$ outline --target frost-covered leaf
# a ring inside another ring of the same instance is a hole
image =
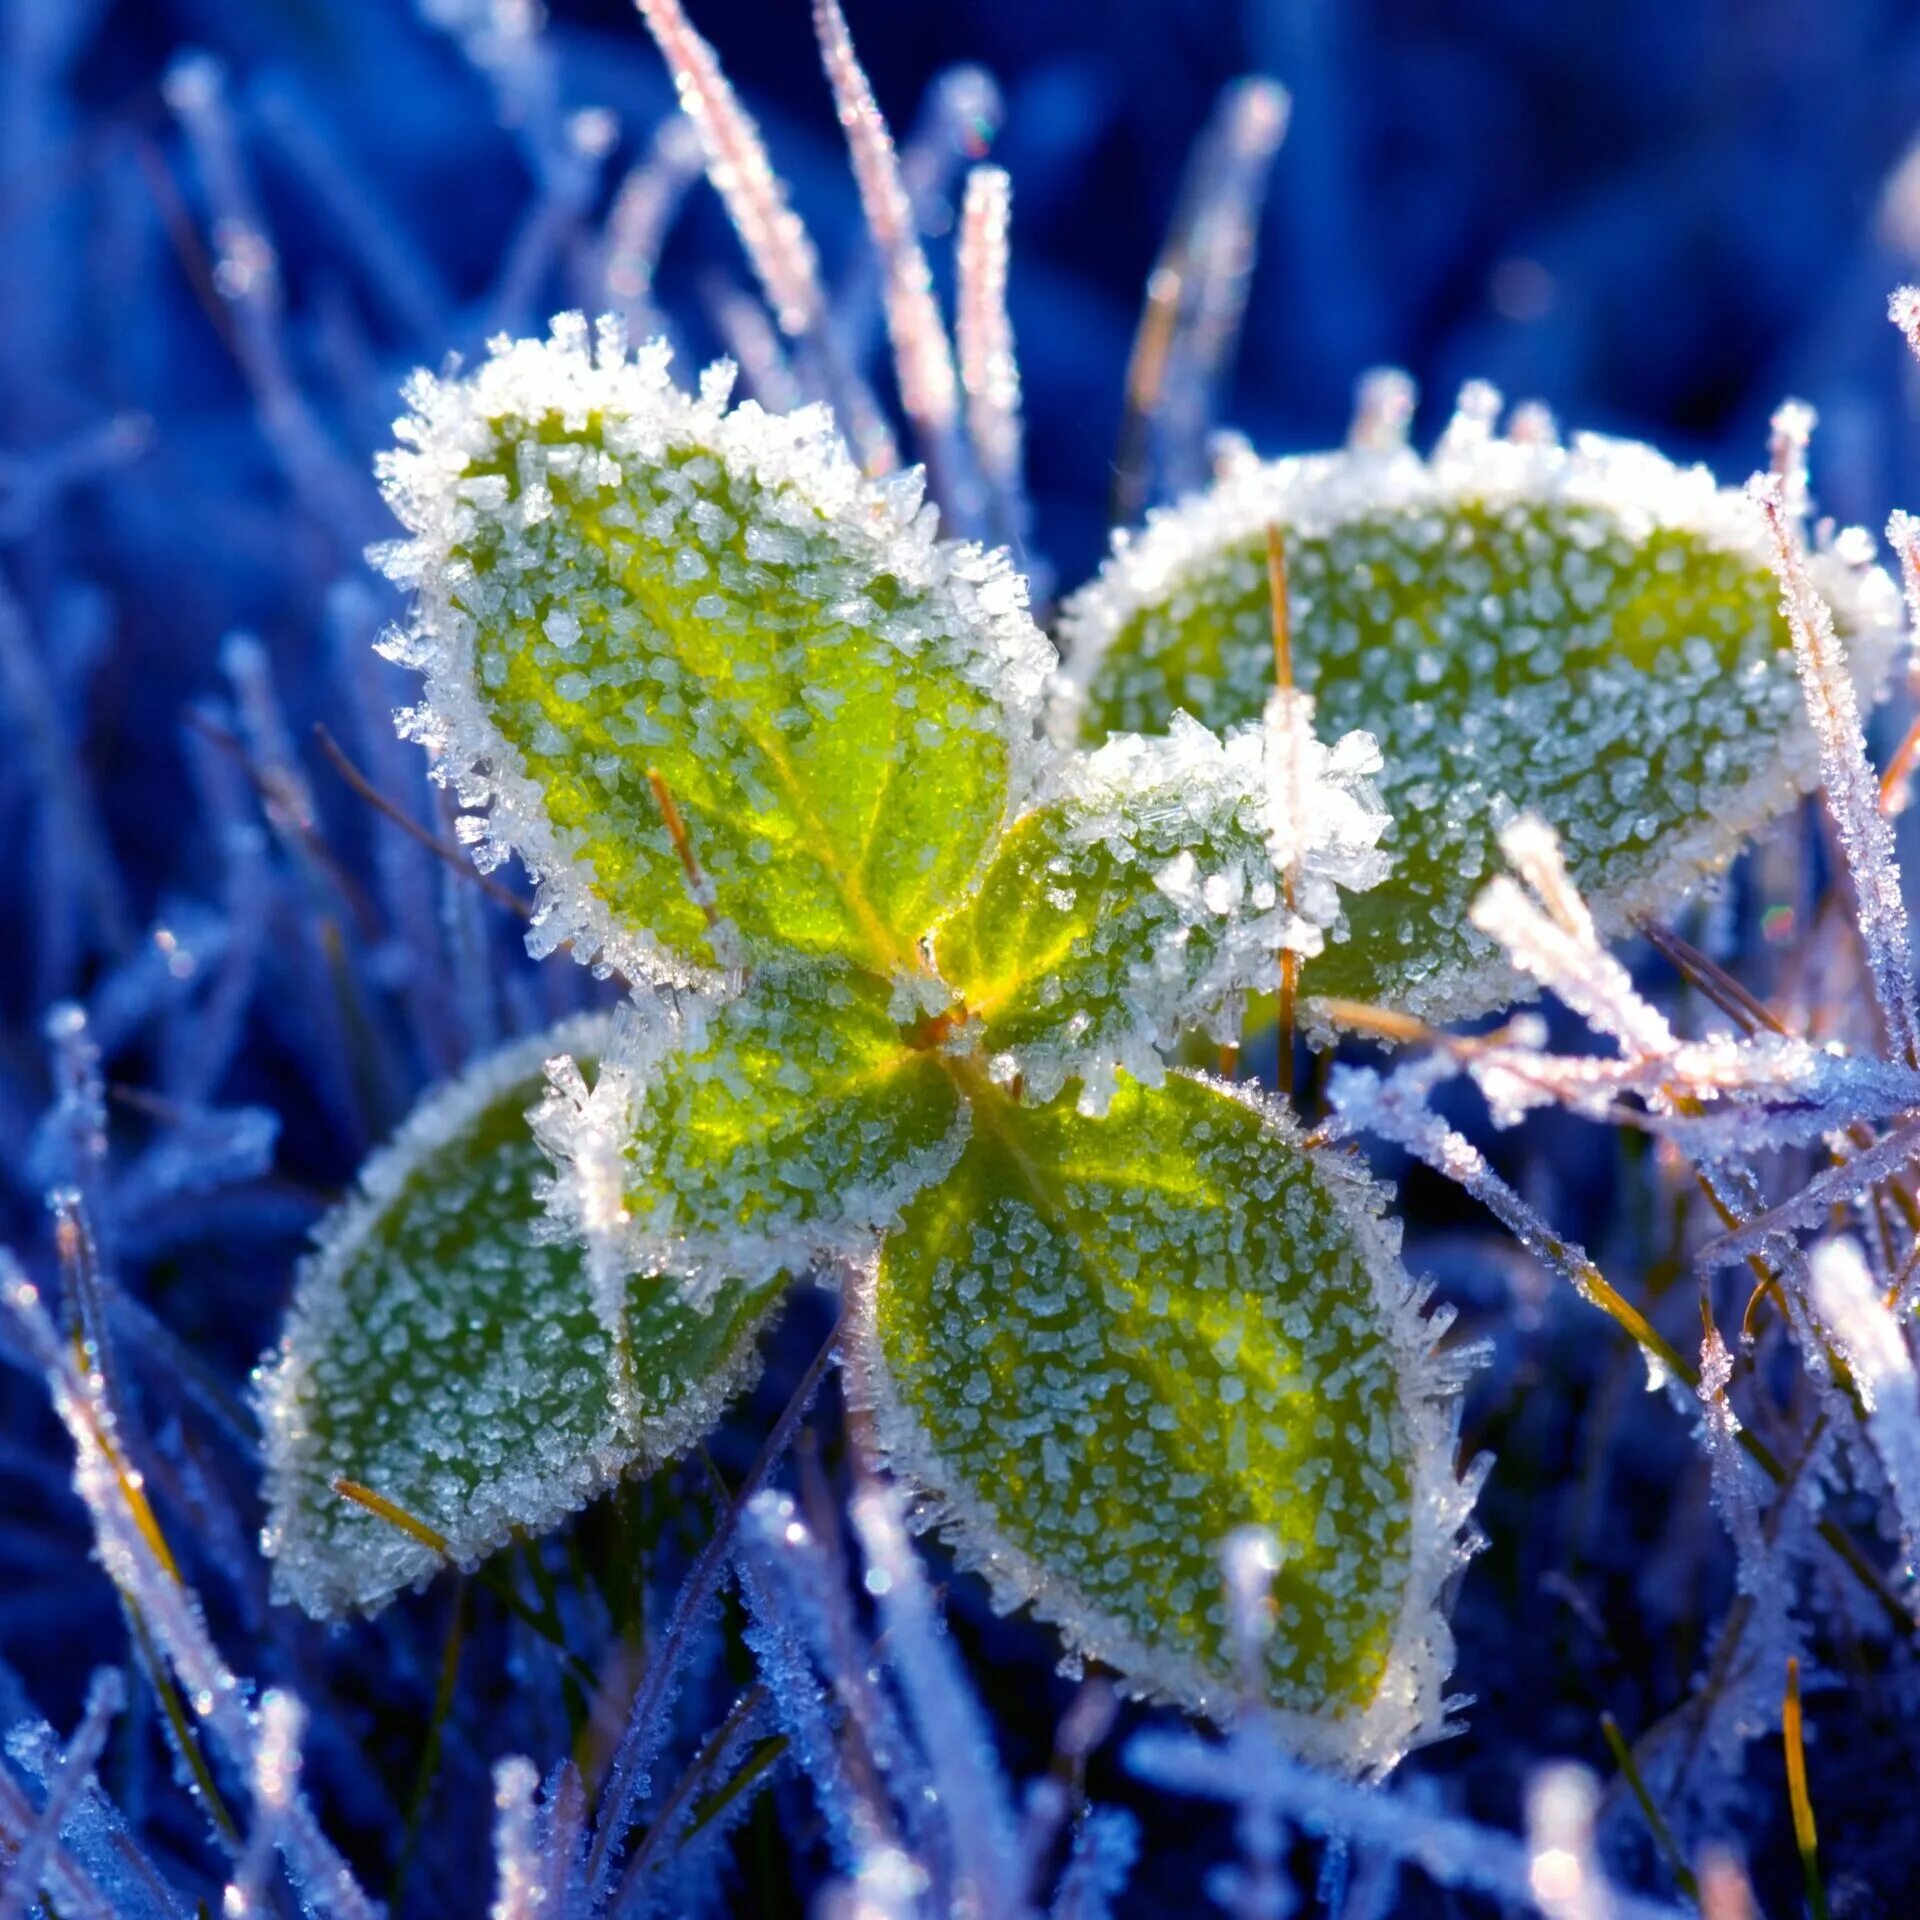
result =
[[[357,1482],[445,1536],[454,1557],[468,1563],[505,1543],[514,1528],[544,1530],[627,1470],[656,1463],[701,1438],[759,1365],[754,1340],[775,1296],[736,1284],[718,1289],[705,1312],[688,1305],[672,1282],[640,1276],[630,1280],[623,1338],[616,1344],[601,1327],[580,1248],[536,1237],[544,1216],[537,1189],[549,1170],[525,1117],[547,1088],[542,1063],[557,1052],[594,1060],[609,1037],[605,1019],[584,1019],[506,1049],[428,1098],[362,1173],[358,1191],[322,1226],[319,1249],[302,1267],[281,1346],[265,1368],[260,1396],[267,1447],[268,1544],[278,1594],[322,1615],[377,1605],[441,1563],[431,1548],[332,1489],[337,1477]]]
[[[756,975],[742,995],[717,1005],[688,997],[625,1009],[598,1081],[574,1115],[543,1114],[539,1134],[562,1171],[552,1209],[569,1229],[611,1219],[617,1271],[667,1270],[693,1295],[730,1276],[756,1282],[825,1254],[862,1250],[914,1192],[950,1171],[965,1138],[967,1112],[912,989],[839,963]]]
[[[1103,1119],[980,1092],[968,1149],[950,1179],[918,1196],[885,1246],[855,1315],[883,1443],[1003,1603],[1027,1602],[1059,1625],[1072,1651],[1113,1664],[1136,1686],[1220,1715],[1234,1695],[1217,1547],[1241,1525],[1270,1527],[1283,1551],[1269,1682],[1293,1743],[1313,1756],[1360,1768],[1390,1760],[1438,1724],[1451,1644],[1438,1604],[1468,1500],[1453,1478],[1454,1404],[1377,1190],[1343,1157],[1308,1151],[1286,1118],[1211,1083],[1178,1073],[1153,1090],[1123,1080]]]
[[[853,466],[820,408],[773,418],[751,403],[727,411],[728,370],[710,372],[696,400],[674,387],[660,342],[629,358],[611,322],[593,343],[575,315],[556,322],[552,339],[503,346],[469,378],[414,379],[401,450],[382,462],[387,497],[413,537],[384,551],[388,571],[417,594],[413,627],[392,648],[426,675],[426,701],[407,723],[457,779],[485,855],[516,851],[543,882],[537,940],[545,951],[566,940],[636,977],[690,981],[745,962],[844,952],[884,975],[913,960],[915,939],[967,883],[1025,787],[1039,687],[1053,655],[1026,613],[1024,585],[1002,557],[937,542],[916,474],[872,484]],[[706,898],[690,888],[648,776],[656,770],[684,817]]]
[[[1293,669],[1327,739],[1359,727],[1379,740],[1391,876],[1348,903],[1348,925],[1304,971],[1303,992],[1384,1001],[1439,1019],[1508,999],[1517,981],[1465,910],[1498,863],[1492,840],[1502,818],[1532,810],[1554,824],[1604,934],[1672,904],[1692,879],[1725,863],[1749,833],[1819,778],[1761,517],[1750,502],[1640,446],[1583,435],[1570,447],[1490,438],[1486,392],[1478,392],[1426,460],[1401,447],[1367,448],[1252,467],[1119,542],[1104,571],[1071,604],[1063,628],[1067,662],[1055,726],[1091,745],[1111,731],[1158,731],[1182,707],[1222,733],[1260,719],[1274,680],[1265,529],[1281,528],[1287,559]],[[1898,626],[1897,596],[1861,534],[1847,533],[1813,561],[1865,688],[1877,687]]]
[[[1083,1080],[1083,1105],[1103,1105],[1119,1068],[1150,1083],[1162,1077],[1161,1053],[1187,1024],[1206,1023],[1223,1039],[1236,1037],[1247,989],[1274,983],[1286,915],[1269,847],[1261,737],[1249,732],[1229,746],[1183,714],[1175,714],[1171,733],[1153,739],[1128,734],[1063,762],[1043,799],[1008,831],[976,892],[932,935],[940,975],[976,1021],[997,1079],[1022,1075],[1029,1098],[1048,1101],[1071,1076]]]

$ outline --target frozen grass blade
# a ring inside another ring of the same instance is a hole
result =
[[[1815,1248],[1809,1260],[1812,1307],[1829,1340],[1845,1359],[1866,1409],[1866,1428],[1885,1470],[1900,1520],[1905,1564],[1910,1578],[1920,1541],[1920,1391],[1911,1354],[1900,1323],[1885,1302],[1856,1241],[1832,1237]]]
[[[71,991],[83,944],[121,952],[129,945],[128,916],[121,879],[111,858],[94,795],[21,606],[0,573],[0,701],[10,708],[15,747],[31,774],[43,851],[41,867],[44,889],[34,921],[41,990],[60,993]]]
[[[1496,875],[1469,909],[1473,924],[1501,944],[1515,965],[1547,988],[1598,1031],[1615,1039],[1628,1056],[1666,1056],[1677,1045],[1670,1025],[1635,990],[1626,969],[1601,946],[1590,914],[1570,881],[1553,828],[1529,814],[1500,829],[1499,845],[1532,897],[1510,878]]]
[[[1778,1236],[1820,1224],[1834,1207],[1852,1203],[1885,1178],[1899,1174],[1920,1157],[1920,1120],[1910,1121],[1807,1182],[1795,1195],[1701,1246],[1695,1260],[1703,1272],[1766,1254]]]
[[[1198,486],[1205,478],[1204,446],[1219,378],[1236,345],[1252,270],[1257,224],[1270,167],[1285,132],[1291,104],[1285,89],[1271,79],[1252,75],[1228,86],[1192,155],[1172,225],[1152,273],[1128,365],[1125,416],[1116,455],[1111,520],[1127,525],[1153,497]]]
[[[100,1561],[178,1677],[199,1722],[230,1767],[258,1779],[262,1733],[258,1712],[248,1704],[246,1688],[222,1660],[208,1634],[197,1600],[187,1588],[147,1505],[139,1478],[118,1456],[114,1420],[97,1376],[82,1376],[63,1347],[32,1284],[0,1253],[0,1296],[28,1351],[42,1370],[76,1454],[74,1483],[93,1521]],[[297,1793],[291,1793],[281,1816],[279,1843],[295,1885],[310,1907],[343,1920],[377,1920],[378,1913]]]
[[[891,1642],[894,1667],[944,1810],[955,1863],[954,1908],[959,1912],[1012,1917],[1022,1913],[1018,1848],[991,1735],[948,1642],[902,1523],[899,1493],[889,1484],[871,1478],[853,1497],[849,1513],[867,1565],[866,1585],[875,1596]]]
[[[544,1920],[549,1864],[542,1859],[537,1842],[537,1820],[534,1799],[540,1776],[530,1759],[512,1755],[497,1762],[493,1770],[494,1848],[496,1867],[496,1893],[489,1911],[490,1920]]]
[[[1249,1706],[1220,1743],[1187,1731],[1147,1730],[1130,1740],[1123,1759],[1134,1776],[1166,1790],[1204,1798],[1237,1810],[1242,1862],[1230,1875],[1221,1875],[1218,1896],[1237,1914],[1278,1920],[1293,1908],[1281,1875],[1286,1824],[1350,1847],[1376,1848],[1423,1872],[1441,1888],[1480,1892],[1565,1920],[1678,1920],[1684,1910],[1610,1888],[1589,1860],[1591,1787],[1585,1776],[1549,1771],[1529,1792],[1529,1838],[1525,1843],[1467,1821],[1422,1810],[1410,1801],[1306,1767],[1286,1753],[1262,1710]],[[1264,1630],[1265,1590],[1276,1564],[1271,1543],[1254,1535],[1229,1544],[1226,1560],[1232,1609],[1250,1646]]]
[[[855,52],[839,0],[814,0],[813,18],[823,62],[849,149],[867,227],[884,269],[883,301],[901,402],[929,465],[936,497],[955,502],[958,392],[951,347],[933,295],[931,274],[919,237],[892,137]]]
[[[258,1734],[251,1784],[253,1800],[250,1834],[236,1873],[223,1898],[223,1920],[267,1920],[276,1910],[267,1885],[275,1853],[283,1846],[285,1816],[297,1790],[306,1720],[305,1709],[295,1697],[275,1688],[262,1696],[258,1712]]]
[[[1782,1715],[1785,1762],[1796,1845],[1801,1861],[1811,1920],[1828,1920],[1829,1906],[1818,1859],[1816,1826],[1808,1788],[1804,1748],[1799,1662],[1791,1657],[1787,1663],[1787,1676]]]
[[[801,221],[788,205],[784,185],[773,167],[757,127],[736,96],[710,46],[693,27],[678,0],[636,0],[671,72],[681,107],[699,134],[710,180],[724,202],[782,331],[794,339],[811,335],[820,325],[824,309],[815,248]]]
[[[23,1920],[38,1899],[70,1814],[90,1783],[114,1719],[124,1709],[126,1698],[124,1678],[117,1668],[99,1669],[90,1683],[83,1719],[56,1771],[47,1782],[45,1798],[30,1830],[16,1838],[13,1853],[0,1880],[0,1920]]]
[[[1024,491],[1020,377],[1007,306],[1011,185],[1008,175],[999,167],[977,166],[967,174],[956,253],[957,280],[956,331],[970,445],[988,495],[988,520],[994,539],[1022,553],[1026,543],[1028,512]]]
[[[632,1700],[621,1739],[610,1764],[587,1869],[593,1904],[605,1901],[618,1855],[639,1807],[651,1789],[651,1764],[663,1732],[662,1721],[693,1636],[706,1618],[736,1544],[735,1536],[741,1515],[791,1441],[834,1357],[840,1335],[837,1322],[802,1376],[744,1479],[735,1489],[720,1520],[684,1580],[670,1616]]]
[[[1916,1007],[1908,924],[1891,830],[1879,806],[1879,785],[1868,762],[1854,686],[1829,607],[1813,584],[1779,476],[1766,474],[1751,481],[1748,492],[1767,519],[1783,612],[1790,626],[1807,710],[1819,741],[1822,785],[1854,889],[1858,925],[1890,1053],[1920,1066],[1920,1011]]]
[[[662,246],[688,190],[703,168],[701,136],[685,114],[676,112],[664,119],[655,131],[647,157],[629,170],[616,194],[601,237],[600,296],[595,309],[610,308],[624,319],[629,339],[643,339],[661,330],[653,299],[654,280]]]
[[[215,256],[213,284],[231,321],[230,345],[255,398],[259,426],[291,485],[322,526],[338,537],[345,552],[355,552],[380,530],[372,496],[358,472],[346,462],[291,374],[284,334],[284,301],[277,249],[260,213],[232,115],[225,65],[212,55],[193,53],[178,59],[164,77],[163,94],[192,148],[211,216]]]

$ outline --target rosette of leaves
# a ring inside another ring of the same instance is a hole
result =
[[[846,1288],[848,1378],[892,1461],[1004,1602],[1031,1601],[1079,1655],[1112,1663],[1133,1686],[1217,1712],[1236,1692],[1215,1551],[1237,1526],[1264,1525],[1282,1545],[1267,1692],[1301,1750],[1352,1768],[1384,1766],[1441,1724],[1450,1642],[1440,1604],[1470,1499],[1453,1475],[1457,1383],[1366,1175],[1247,1092],[1166,1067],[1165,1053],[1195,1027],[1227,1035],[1248,992],[1272,984],[1290,910],[1273,863],[1276,793],[1259,731],[1227,743],[1195,721],[1081,754],[1043,747],[1035,720],[1052,656],[1003,557],[940,542],[912,478],[877,485],[856,472],[822,414],[728,410],[722,377],[682,395],[658,346],[633,355],[575,321],[498,352],[468,379],[418,380],[386,484],[409,535],[384,561],[415,593],[415,619],[394,650],[425,675],[425,703],[407,720],[471,810],[465,832],[488,859],[516,852],[539,878],[538,941],[623,973],[634,992],[590,1073],[557,1066],[531,1132],[508,1123],[530,1080],[491,1107],[513,1168],[461,1161],[465,1189],[497,1196],[491,1218],[423,1162],[364,1198],[378,1225],[330,1234],[310,1295],[383,1302],[359,1315],[297,1308],[279,1368],[274,1537],[319,1567],[291,1585],[311,1605],[376,1602],[412,1565],[316,1526],[326,1487],[404,1427],[424,1486],[481,1486],[507,1434],[553,1417],[520,1523],[542,1525],[666,1421],[677,1436],[724,1398],[735,1335],[714,1338],[708,1388],[686,1377],[695,1315],[747,1332],[786,1276],[820,1271]],[[565,1297],[569,1328],[481,1398],[357,1388],[343,1417],[312,1386],[465,1326],[481,1350],[530,1288]],[[532,1134],[556,1162],[541,1223],[526,1205]],[[434,1264],[411,1214],[471,1220]],[[564,1368],[612,1369],[563,1425]],[[467,1558],[494,1535],[421,1512]]]
[[[1374,1002],[1436,1021],[1482,1013],[1529,991],[1466,910],[1499,865],[1496,835],[1506,820],[1531,812],[1552,823],[1603,936],[1671,910],[1700,879],[1724,866],[1754,831],[1818,784],[1818,764],[1761,516],[1748,498],[1641,445],[1584,434],[1562,446],[1536,408],[1521,410],[1508,438],[1492,432],[1499,397],[1476,384],[1427,458],[1374,415],[1345,451],[1242,466],[1208,492],[1153,515],[1142,532],[1118,535],[1107,566],[1067,604],[1052,729],[1064,741],[1097,742],[1113,731],[1160,732],[1182,711],[1227,735],[1259,718],[1274,679],[1267,541],[1274,528],[1284,544],[1293,673],[1327,731],[1364,728],[1380,743],[1388,877],[1349,904],[1344,922],[1303,969],[1302,994]],[[1879,688],[1900,630],[1899,595],[1856,530],[1818,535],[1811,564],[1835,613],[1863,694]]]

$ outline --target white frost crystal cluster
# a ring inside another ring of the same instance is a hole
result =
[[[1295,688],[1277,688],[1267,702],[1262,728],[1268,794],[1267,839],[1275,867],[1285,880],[1289,904],[1283,945],[1304,958],[1317,955],[1342,914],[1340,891],[1365,892],[1387,876],[1392,858],[1377,844],[1390,819],[1372,782],[1384,763],[1374,735],[1359,728],[1346,732],[1330,748],[1314,733],[1314,697]]]

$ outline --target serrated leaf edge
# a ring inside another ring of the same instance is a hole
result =
[[[376,1613],[409,1586],[416,1589],[447,1563],[430,1548],[397,1530],[388,1544],[390,1574],[374,1593],[339,1575],[339,1555],[289,1552],[288,1515],[297,1511],[297,1496],[325,1473],[298,1415],[305,1334],[343,1311],[342,1276],[362,1242],[425,1159],[448,1145],[484,1110],[558,1054],[596,1056],[612,1035],[613,1020],[604,1013],[581,1014],[482,1058],[416,1106],[393,1137],[366,1159],[349,1195],[314,1227],[314,1251],[300,1261],[280,1340],[258,1368],[252,1397],[262,1428],[268,1520],[262,1543],[273,1564],[272,1595],[321,1619]],[[455,1563],[469,1569],[510,1542],[517,1531],[545,1532],[634,1471],[649,1471],[677,1457],[710,1433],[727,1406],[752,1387],[762,1368],[759,1340],[782,1296],[773,1291],[762,1314],[743,1329],[733,1350],[699,1390],[648,1421],[643,1435],[589,1451],[541,1504],[513,1511],[481,1509],[481,1521],[453,1543]]]
[[[1358,1777],[1381,1777],[1408,1752],[1453,1732],[1446,1686],[1455,1644],[1444,1602],[1451,1583],[1479,1545],[1469,1521],[1487,1461],[1456,1475],[1464,1362],[1436,1349],[1450,1319],[1427,1316],[1430,1288],[1414,1281],[1400,1261],[1400,1226],[1385,1211],[1388,1194],[1355,1159],[1320,1149],[1315,1165],[1361,1250],[1384,1332],[1397,1362],[1400,1404],[1412,1450],[1410,1551],[1405,1589],[1379,1688],[1359,1711],[1325,1716],[1282,1710],[1271,1715],[1277,1736],[1300,1758]],[[1149,1646],[1085,1599],[1068,1581],[1004,1537],[988,1509],[950,1469],[893,1386],[877,1325],[879,1255],[847,1272],[847,1397],[870,1416],[878,1449],[893,1473],[914,1490],[913,1526],[940,1534],[962,1570],[980,1574],[999,1613],[1025,1608],[1057,1629],[1068,1650],[1063,1671],[1089,1659],[1113,1668],[1130,1697],[1167,1702],[1226,1725],[1242,1703],[1230,1681],[1192,1658]],[[1294,1122],[1279,1104],[1245,1084],[1182,1068],[1174,1071],[1248,1107],[1306,1153]]]

